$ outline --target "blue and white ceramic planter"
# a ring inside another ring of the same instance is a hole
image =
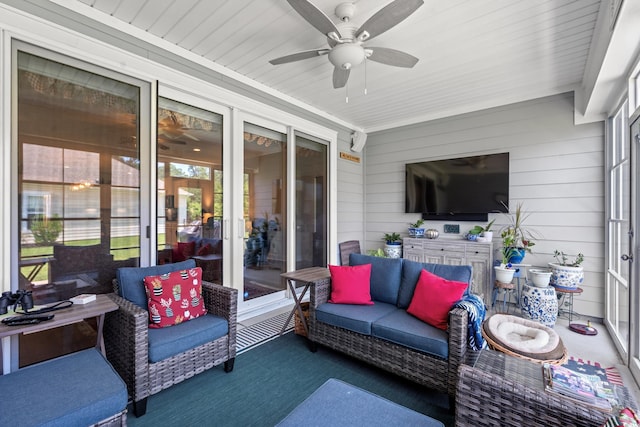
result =
[[[557,319],[558,307],[558,303],[556,293],[554,288],[550,286],[546,287],[537,287],[524,284],[522,288],[520,299],[520,303],[523,317],[529,319],[539,322],[548,327],[553,328]]]
[[[410,227],[409,229],[408,227],[409,236],[412,237],[424,237],[425,231],[425,229],[423,228],[416,228]]]
[[[550,280],[550,284],[559,288],[571,290],[575,290],[583,283],[584,277],[584,272],[582,267],[575,267],[565,266],[554,263],[549,263],[552,272]]]
[[[402,246],[400,242],[395,242],[397,243],[386,243],[385,246],[384,251],[385,255],[389,258],[401,258],[402,252]]]

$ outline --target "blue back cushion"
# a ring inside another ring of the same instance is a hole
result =
[[[398,308],[407,309],[413,297],[414,291],[422,269],[424,269],[436,275],[445,279],[468,283],[470,285],[472,277],[472,267],[468,265],[454,265],[440,264],[422,263],[408,260],[404,260],[402,270],[402,276],[398,300]],[[468,286],[463,295],[467,295],[469,291],[470,286]]]
[[[118,292],[120,296],[146,310],[148,309],[147,295],[144,286],[144,278],[148,276],[153,276],[196,267],[194,259],[190,259],[181,262],[147,267],[126,267],[118,268],[116,272],[116,278],[118,282]]]
[[[361,254],[356,254],[352,253],[349,258],[351,266],[358,265],[371,264],[371,288],[370,288],[372,300],[397,305],[402,269],[402,259],[398,258],[397,259],[377,257]]]

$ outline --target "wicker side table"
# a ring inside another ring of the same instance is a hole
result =
[[[486,349],[460,366],[456,397],[456,427],[507,426],[556,427],[591,427],[601,425],[610,414],[591,407],[560,398],[544,390],[541,365],[494,351]],[[637,405],[625,386],[615,386],[616,392],[624,405],[637,410]]]

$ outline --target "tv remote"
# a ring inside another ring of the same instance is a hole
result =
[[[53,319],[54,315],[52,314],[46,314],[42,315],[30,315],[16,316],[3,319],[1,322],[8,326],[13,326],[33,324],[41,323],[41,322]]]

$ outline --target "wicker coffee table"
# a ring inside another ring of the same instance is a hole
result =
[[[456,397],[456,427],[467,427],[492,426],[498,427],[505,426],[559,427],[576,426],[592,427],[602,424],[610,414],[585,405],[562,399],[545,391],[542,376],[542,365],[485,348],[480,352],[472,352],[468,360],[460,366]],[[615,386],[616,392],[624,405],[637,410],[637,405],[625,386]]]

